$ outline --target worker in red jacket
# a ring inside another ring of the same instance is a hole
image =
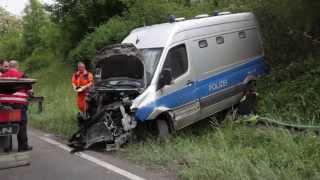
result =
[[[0,63],[0,76],[1,78],[2,74],[6,72],[7,70],[8,72],[9,66],[9,62],[5,60],[1,60]]]
[[[30,90],[24,89],[22,89],[12,95],[11,100],[17,102],[10,102],[12,103],[21,105],[22,114],[20,126],[20,129],[17,136],[18,142],[18,150],[19,152],[24,151],[28,151],[32,150],[32,147],[28,145],[27,129],[28,115],[27,117],[28,104],[28,100],[27,100],[29,96]],[[9,63],[9,69],[1,75],[1,77],[8,78],[22,78],[26,77],[24,73],[18,70],[19,65],[17,61],[13,60],[12,59]],[[1,95],[0,98],[1,100]],[[4,100],[6,99],[5,97]]]
[[[88,72],[84,63],[83,62],[79,62],[78,65],[78,71],[73,74],[72,79],[72,84],[73,88],[77,93],[77,104],[80,111],[81,112],[85,112],[87,108],[87,104],[85,100],[85,98],[87,94],[90,87],[92,86],[93,82],[93,77],[92,73]]]
[[[12,59],[9,63],[9,69],[8,69],[0,76],[3,77],[19,78],[23,78],[24,77],[24,73],[18,70],[19,66],[17,61],[13,60]]]

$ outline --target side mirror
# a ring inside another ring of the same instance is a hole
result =
[[[164,68],[161,73],[160,76],[158,84],[158,88],[156,89],[160,89],[162,88],[166,85],[170,85],[173,79],[172,77],[172,73],[171,69],[167,68]]]

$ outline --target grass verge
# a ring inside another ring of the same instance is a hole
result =
[[[318,179],[320,174],[319,167],[320,169],[320,151],[318,150],[320,147],[319,137],[311,133],[303,134],[292,134],[286,130],[282,129],[271,129],[251,127],[252,128],[239,125],[230,124],[222,128],[211,127],[209,123],[202,122],[202,128],[197,127],[197,133],[190,128],[178,133],[164,142],[149,140],[135,144],[131,144],[123,150],[122,155],[135,162],[144,165],[149,168],[164,168],[176,173],[180,179],[196,180],[227,179],[282,179]]]
[[[46,131],[51,132],[67,137],[77,130],[76,122],[76,118],[77,108],[75,102],[76,102],[75,98],[76,94],[72,91],[71,80],[72,72],[70,67],[58,61],[56,61],[51,63],[51,65],[36,72],[31,74],[30,76],[37,79],[38,81],[34,88],[35,92],[37,96],[44,96],[44,112],[40,114],[37,114],[36,106],[35,104],[31,105],[29,115],[30,113],[30,124],[34,127],[39,128]]]
[[[272,117],[280,121],[299,124],[318,125],[320,124],[320,74],[320,58],[315,58],[311,56],[309,58],[301,62],[294,62],[284,67],[283,66],[275,69],[273,73],[259,83],[259,92],[261,93],[260,104],[259,106],[261,115]]]

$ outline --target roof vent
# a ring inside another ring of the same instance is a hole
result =
[[[219,15],[219,11],[217,10],[215,10],[212,15],[214,16],[218,16]]]
[[[186,20],[184,17],[177,18],[173,15],[170,15],[168,19],[169,21],[169,23],[180,22]]]
[[[170,15],[168,18],[169,23],[174,23],[176,18],[174,15]]]
[[[204,18],[206,18],[210,16],[207,14],[201,14],[194,17],[197,19]]]
[[[221,16],[224,15],[229,15],[233,13],[230,12],[221,12],[217,15]]]
[[[186,20],[186,18],[182,17],[178,18],[177,19],[176,17],[175,22],[180,22]]]

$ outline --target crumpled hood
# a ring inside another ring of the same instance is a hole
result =
[[[144,80],[145,78],[144,66],[143,57],[140,51],[132,44],[118,44],[104,48],[98,52],[93,62],[94,66],[96,69],[96,77],[101,79],[105,79],[117,77],[121,77],[137,79]]]

